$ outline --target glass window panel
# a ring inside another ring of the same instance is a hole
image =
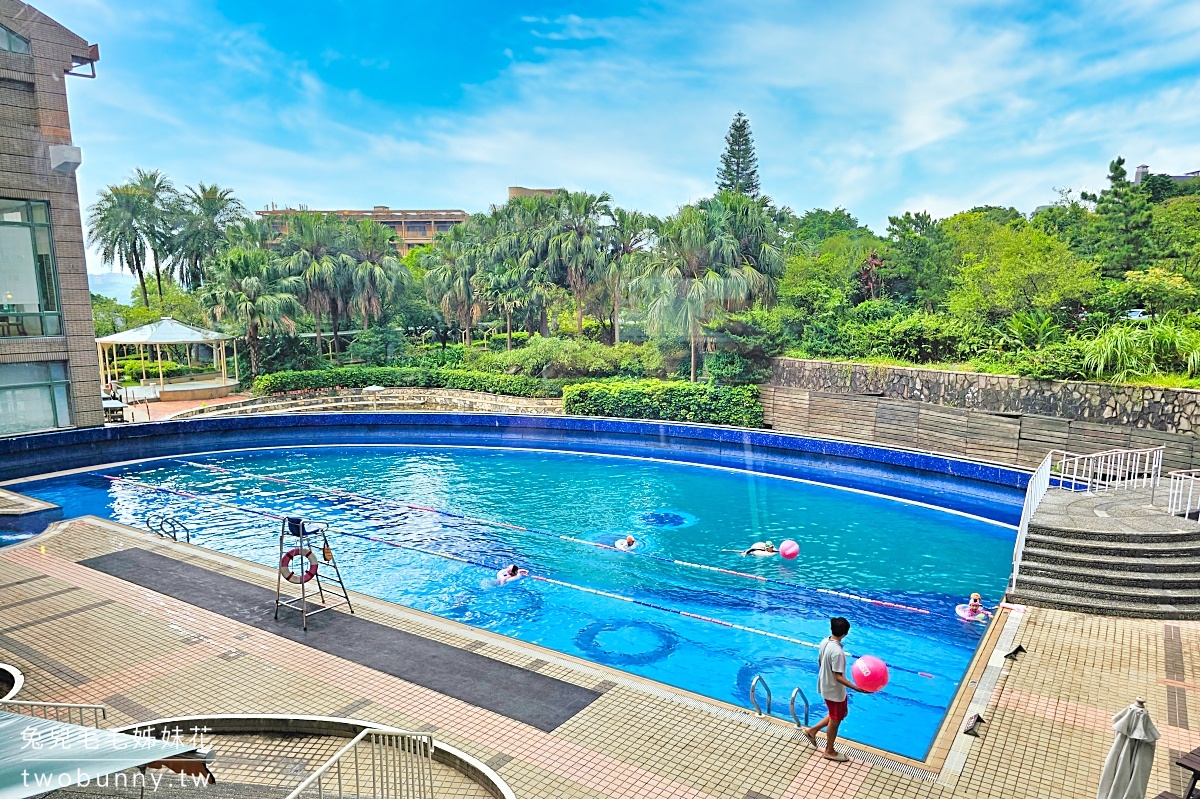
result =
[[[44,224],[49,224],[48,204],[41,202],[34,202],[30,205],[32,213],[32,218],[35,223]]]
[[[0,435],[8,435],[25,432],[50,429],[58,426],[52,399],[52,393],[49,386],[33,386],[18,388],[0,388]]]
[[[7,30],[0,28],[0,50],[7,51],[11,50],[9,35]]]
[[[15,311],[36,312],[40,310],[40,300],[30,228],[21,226],[0,226],[0,311]]]
[[[28,204],[22,200],[16,200],[0,199],[0,222],[13,222],[17,223],[28,222]]]
[[[50,379],[56,381],[67,381],[67,366],[65,362],[51,362],[48,364]]]
[[[29,42],[23,38],[15,34],[10,34],[10,40],[11,50],[16,53],[26,54],[30,54],[30,49]]]
[[[46,383],[50,382],[49,364],[44,362],[29,362],[25,363],[14,363],[0,364],[0,386],[9,386],[34,383]]]
[[[65,385],[55,385],[53,389],[55,409],[55,427],[67,427],[71,426],[70,404],[69,402],[68,387]]]

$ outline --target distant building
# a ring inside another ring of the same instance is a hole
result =
[[[272,225],[277,231],[286,232],[285,217],[300,210],[308,212],[334,214],[351,221],[371,219],[395,231],[397,249],[402,256],[414,247],[431,243],[434,234],[446,231],[468,219],[468,214],[461,210],[395,210],[385,206],[374,206],[373,210],[348,210],[314,211],[310,209],[267,209],[255,212],[261,217],[272,220]]]
[[[16,0],[0,0],[0,207],[0,435],[103,424],[97,348],[94,336],[75,168],[81,163],[80,149],[72,144],[65,75],[94,77],[98,48],[32,7]]]
[[[1132,182],[1139,185],[1144,179],[1150,175],[1150,167],[1144,163],[1136,167]],[[1192,180],[1200,177],[1200,170],[1198,170],[1179,175],[1169,175],[1170,179],[1180,182]]]
[[[508,189],[508,199],[542,196],[552,196],[563,189],[532,189],[516,186],[510,186]]]

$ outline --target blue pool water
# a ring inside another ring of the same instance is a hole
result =
[[[844,735],[905,756],[923,758],[984,631],[955,618],[954,606],[976,590],[994,605],[1005,589],[1015,534],[1010,527],[893,499],[747,472],[633,458],[530,450],[405,445],[256,450],[155,461],[15,485],[13,489],[63,506],[66,517],[93,514],[140,527],[149,513],[167,511],[187,523],[195,544],[271,566],[277,562],[277,521],[104,478],[105,473],[208,496],[236,506],[329,521],[333,530],[361,534],[479,561],[487,568],[341,534],[330,539],[350,588],[746,707],[752,676],[763,673],[775,693],[775,714],[786,715],[786,699],[797,684],[814,700],[814,720],[825,712],[816,693],[816,650],[760,632],[816,643],[828,634],[828,617],[842,614],[853,622],[846,650],[881,657],[892,667],[892,683],[878,695],[854,695]],[[630,533],[640,541],[637,552],[743,571],[808,588],[757,581],[566,541],[560,535],[608,544]],[[654,608],[529,578],[499,587],[494,571],[513,562],[537,575],[638,600]],[[789,537],[801,544],[798,560],[744,558],[736,552],[759,540],[781,541]],[[541,530],[536,534],[402,507],[403,502]],[[923,608],[925,615],[811,590],[819,588]],[[295,484],[338,488],[393,501],[367,504]],[[751,628],[755,633],[677,615],[676,609]]]

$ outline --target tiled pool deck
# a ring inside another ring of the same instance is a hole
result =
[[[365,597],[355,599],[361,617],[601,692],[600,697],[550,733],[87,568],[77,561],[132,547],[185,559],[249,583],[274,588],[271,570],[96,519],[62,522],[24,545],[0,550],[0,658],[21,668],[26,677],[23,699],[106,704],[111,727],[163,716],[257,712],[350,716],[426,732],[485,761],[505,778],[518,797],[727,797],[734,799],[830,797],[1092,797],[1111,738],[1109,716],[1143,695],[1161,732],[1149,794],[1182,787],[1170,764],[1173,754],[1200,746],[1200,733],[1189,728],[1189,719],[1200,720],[1200,623],[1129,620],[1030,608],[994,624],[967,679],[996,688],[978,693],[971,686],[960,694],[927,762],[918,763],[863,749],[850,764],[823,761],[788,726],[606,668]],[[978,739],[958,734],[963,718],[981,703],[986,722]],[[1012,640],[1029,650],[1014,662],[998,657]],[[855,733],[852,715],[845,732]]]

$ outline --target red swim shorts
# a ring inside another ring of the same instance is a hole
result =
[[[840,721],[845,719],[848,713],[848,698],[840,701],[836,701],[826,700],[826,704],[828,709],[830,719],[834,721]]]

